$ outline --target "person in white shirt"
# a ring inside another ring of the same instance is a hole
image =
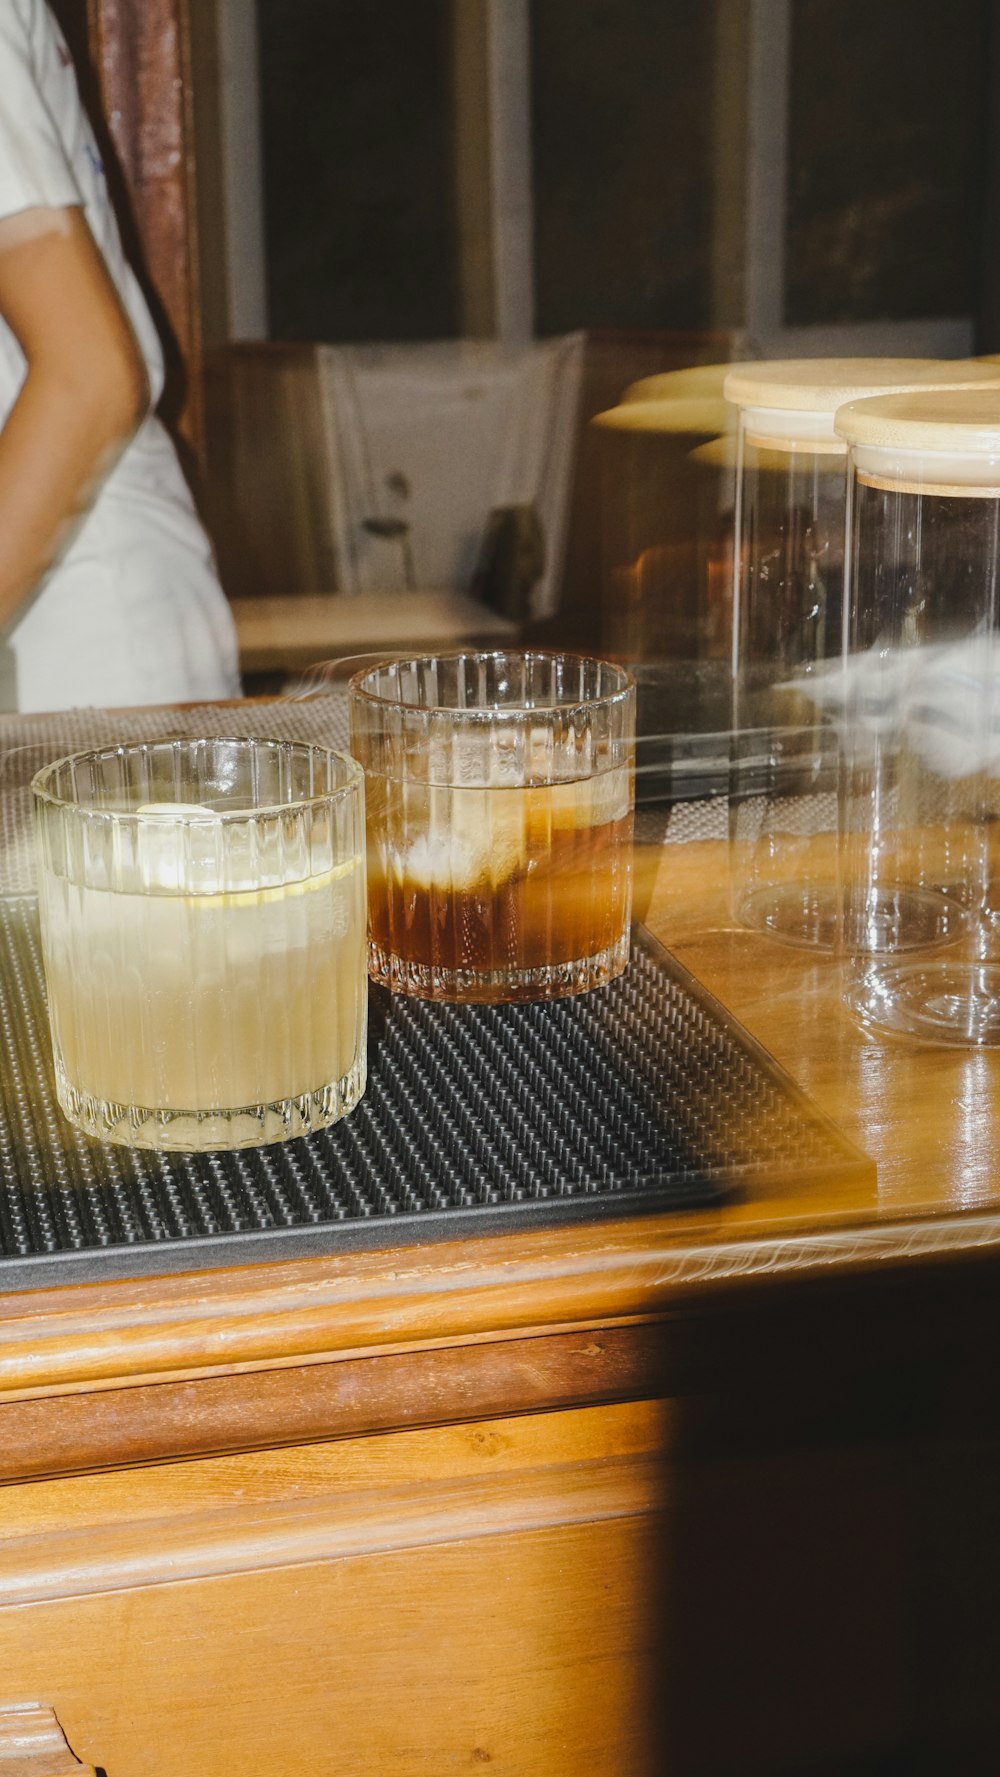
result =
[[[96,142],[82,107],[69,50],[44,0],[0,0],[0,630],[5,638],[6,670],[0,662],[0,707],[43,711],[95,705],[108,707],[221,698],[240,694],[233,620],[169,436],[153,413],[164,383],[162,351],[145,300],[125,259]]]

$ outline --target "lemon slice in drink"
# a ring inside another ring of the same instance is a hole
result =
[[[550,825],[553,831],[564,831],[600,826],[608,822],[624,818],[629,809],[629,775],[626,768],[616,768],[584,778],[554,782],[531,789],[529,807],[529,825],[533,831]]]
[[[153,892],[176,892],[181,884],[181,864],[172,829],[194,815],[206,815],[210,823],[217,812],[202,804],[182,802],[152,802],[138,806],[138,815],[151,818],[151,825],[141,831],[140,840],[144,878],[147,888]],[[263,885],[252,882],[231,884],[224,888],[207,885],[203,888],[190,888],[178,898],[201,908],[251,907],[284,900],[318,891],[351,874],[358,867],[359,857],[353,856],[327,870],[304,878]],[[214,827],[196,821],[193,828],[213,834],[213,852],[203,860],[206,865],[215,864]]]

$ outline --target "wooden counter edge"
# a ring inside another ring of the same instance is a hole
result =
[[[858,1373],[894,1374],[917,1361],[939,1367],[948,1341],[964,1354],[992,1349],[998,1254],[988,1246],[938,1261],[927,1253],[914,1262],[795,1277],[761,1287],[760,1277],[714,1292],[649,1320],[453,1343],[365,1356],[333,1355],[330,1360],[59,1392],[0,1401],[0,1484],[294,1446],[313,1446],[395,1432],[638,1401],[729,1394],[740,1400],[754,1399],[762,1381],[791,1400],[812,1400],[826,1378]]]
[[[1000,1251],[1000,1216],[971,1215],[882,1223],[815,1217],[811,1225],[789,1225],[779,1234],[686,1239],[678,1224],[662,1217],[582,1228],[211,1271],[10,1294],[0,1300],[0,1402],[81,1391],[103,1391],[163,1381],[292,1367],[651,1320],[736,1288]]]

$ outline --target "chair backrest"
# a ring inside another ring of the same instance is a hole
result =
[[[578,334],[516,347],[485,340],[409,345],[320,347],[318,362],[334,520],[337,584],[342,591],[468,589],[492,513],[512,508],[533,508],[544,544],[543,566],[531,594],[530,616],[546,617],[555,609],[561,576],[582,379],[584,335]]]

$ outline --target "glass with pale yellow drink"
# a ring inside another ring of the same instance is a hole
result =
[[[192,1150],[236,1148],[302,1135],[330,1124],[352,1109],[364,1091],[366,1072],[365,862],[362,773],[351,759],[322,747],[283,741],[223,739],[144,743],[79,754],[49,766],[34,779],[42,940],[59,1102],[72,1121],[88,1134],[134,1146]]]

